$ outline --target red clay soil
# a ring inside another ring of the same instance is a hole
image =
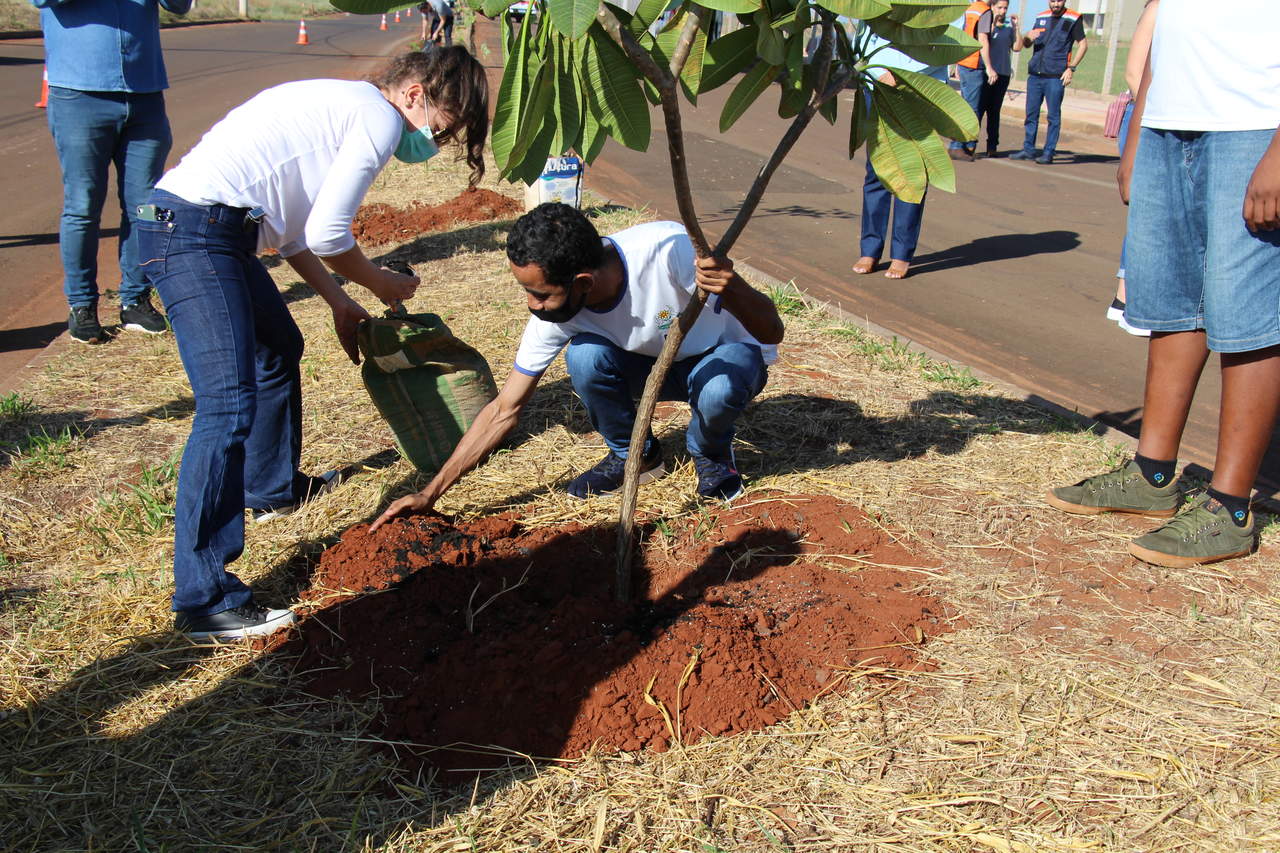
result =
[[[487,221],[514,216],[522,211],[521,203],[490,190],[479,188],[468,188],[455,198],[437,205],[431,205],[415,202],[404,208],[398,208],[382,203],[373,203],[361,206],[352,225],[353,234],[361,244],[382,244],[410,240],[424,233],[442,230],[460,223]]]
[[[459,773],[501,767],[519,756],[574,758],[595,745],[611,750],[666,749],[677,736],[685,742],[769,726],[826,691],[837,689],[848,671],[868,667],[914,668],[919,643],[947,629],[942,602],[916,591],[921,575],[872,565],[919,566],[918,559],[859,510],[824,496],[774,496],[692,517],[681,531],[646,529],[632,605],[618,606],[612,600],[613,530],[572,525],[527,531],[510,514],[459,524],[437,517],[400,518],[373,534],[358,524],[322,556],[312,589],[357,592],[306,616],[290,644],[310,693],[382,697],[378,737],[429,746],[395,753],[410,766],[425,764],[446,771],[443,781],[467,779]],[[840,555],[849,572],[818,568],[800,556]]]

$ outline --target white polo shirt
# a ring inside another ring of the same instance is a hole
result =
[[[624,266],[624,280],[615,304],[598,310],[585,306],[570,321],[558,324],[530,317],[516,355],[514,369],[529,376],[540,376],[575,335],[586,331],[602,336],[626,351],[657,358],[670,327],[696,290],[693,246],[682,223],[666,221],[635,226],[605,238],[615,246]],[[720,303],[719,296],[712,295],[682,343],[676,360],[699,355],[722,343],[743,342],[760,346],[766,365],[777,360],[777,346],[760,344]]]

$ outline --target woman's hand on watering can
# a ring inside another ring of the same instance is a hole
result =
[[[359,364],[360,360],[357,342],[357,330],[359,323],[372,317],[365,309],[353,300],[349,298],[336,304],[332,308],[335,330],[343,349],[354,364]]]
[[[406,272],[400,272],[385,266],[378,268],[381,275],[380,279],[370,285],[369,289],[381,300],[389,306],[394,307],[396,303],[406,300],[413,296],[420,283],[419,278],[405,265],[402,269],[410,270]]]

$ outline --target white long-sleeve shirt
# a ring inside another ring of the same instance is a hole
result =
[[[308,249],[322,257],[340,254],[356,246],[350,226],[364,195],[397,148],[404,125],[402,117],[374,85],[365,82],[319,79],[286,83],[266,90],[233,110],[210,129],[190,152],[155,185],[192,203],[263,209],[266,214],[259,228],[258,250],[276,249],[286,258]]]

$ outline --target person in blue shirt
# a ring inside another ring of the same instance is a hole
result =
[[[990,60],[989,73],[983,84],[978,113],[979,125],[986,121],[986,157],[999,157],[1000,114],[1012,73],[1012,52],[1021,51],[1021,36],[1018,30],[1018,15],[1008,15],[1009,0],[996,0],[991,5],[993,20],[989,38],[989,50]]]
[[[1052,163],[1059,136],[1061,121],[1061,106],[1066,87],[1072,82],[1075,70],[1084,57],[1088,46],[1080,13],[1067,8],[1065,0],[1049,0],[1049,8],[1037,16],[1031,28],[1022,40],[1023,47],[1033,47],[1033,55],[1028,65],[1026,96],[1025,138],[1021,151],[1013,153],[1010,159],[1033,160],[1041,164]],[[1043,151],[1036,157],[1035,147],[1041,103],[1048,105],[1047,127]]]
[[[884,250],[892,213],[892,235],[890,245],[890,265],[884,274],[887,279],[901,279],[906,277],[917,246],[923,216],[924,198],[917,204],[894,197],[878,178],[868,153],[864,181],[860,244],[860,256],[851,268],[855,274],[866,275],[876,270]],[[880,66],[878,80],[888,85],[896,85],[891,71],[896,68],[925,74],[943,82],[948,78],[946,66],[928,66],[894,49],[881,37],[873,35],[868,44],[869,52],[874,53],[872,65]]]
[[[100,221],[107,191],[109,167],[114,163],[122,211],[119,236],[121,327],[156,334],[166,331],[166,320],[151,304],[149,289],[140,271],[135,228],[137,206],[146,203],[163,170],[172,142],[162,91],[168,87],[159,38],[159,5],[176,14],[186,14],[192,0],[30,0],[39,9],[44,37],[49,88],[47,116],[62,171],[63,205],[59,230],[60,255],[64,272],[64,292],[70,308],[69,333],[75,341],[99,344],[105,337],[98,318],[97,256]]]

